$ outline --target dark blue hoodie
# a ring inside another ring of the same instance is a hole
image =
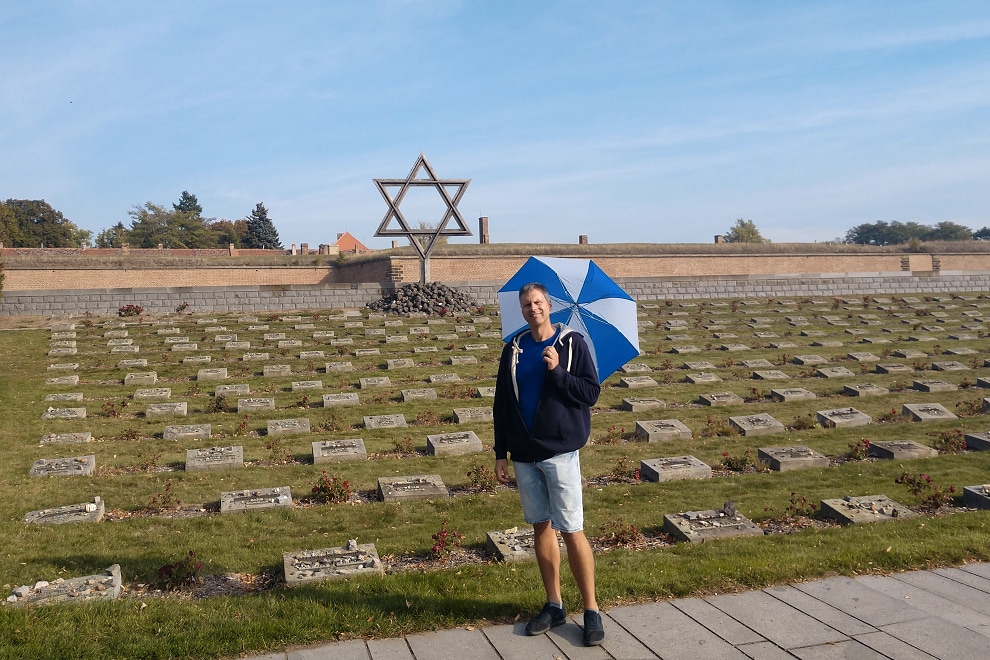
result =
[[[516,366],[520,349],[518,343],[520,335],[530,332],[527,328],[517,335],[504,347],[500,360],[493,411],[496,459],[503,459],[511,455],[512,461],[533,462],[545,460],[555,455],[580,449],[587,443],[591,430],[590,407],[597,402],[600,392],[597,371],[592,360],[590,351],[582,335],[559,323],[561,332],[554,346],[559,356],[559,363],[555,369],[547,370],[532,432],[528,430],[519,410],[516,376]]]

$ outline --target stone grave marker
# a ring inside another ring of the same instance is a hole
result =
[[[322,390],[323,388],[323,384],[321,380],[309,380],[305,381],[295,381],[291,383],[291,388],[293,392],[301,391]]]
[[[354,539],[343,547],[283,553],[283,570],[286,586],[291,587],[310,582],[348,578],[355,575],[370,574],[384,574],[384,569],[374,543],[358,544]]]
[[[300,348],[303,346],[302,341],[297,339],[284,339],[278,341],[277,346],[279,349]]]
[[[269,353],[265,352],[252,352],[248,353],[244,353],[241,357],[241,360],[246,362],[249,361],[266,361],[270,359]]]
[[[307,418],[296,418],[294,419],[271,420],[267,421],[267,434],[270,436],[278,436],[299,433],[310,433],[310,420]]]
[[[712,468],[692,455],[672,457],[645,459],[640,462],[640,477],[645,481],[663,482],[679,480],[700,479],[706,479],[712,476]]]
[[[675,514],[664,514],[663,530],[678,540],[695,543],[724,538],[731,538],[763,535],[764,531],[747,518],[736,511],[732,502],[727,502],[721,510],[692,511]]]
[[[176,416],[187,416],[187,402],[162,402],[158,403],[152,403],[148,405],[145,411],[145,417]]]
[[[900,349],[893,351],[892,355],[895,357],[905,359],[923,359],[928,357],[928,354],[922,351],[910,349]]]
[[[323,406],[326,408],[337,406],[354,406],[359,405],[359,398],[357,393],[335,393],[323,395]]]
[[[990,509],[990,484],[984,484],[980,485],[966,486],[963,488],[964,502],[966,507],[978,509]]]
[[[185,467],[186,472],[220,470],[244,467],[243,446],[226,446],[195,449],[187,449]]]
[[[746,368],[755,369],[765,369],[767,368],[772,369],[775,365],[767,359],[755,359],[753,360],[743,360],[740,364]]]
[[[286,339],[286,333],[267,333],[262,336],[265,341],[277,341]]]
[[[328,373],[353,371],[354,368],[351,362],[345,361],[338,361],[336,362],[329,362],[325,364],[325,372]]]
[[[712,383],[721,382],[722,380],[717,374],[709,372],[701,372],[699,373],[690,373],[686,374],[685,379],[688,382],[693,384]]]
[[[120,339],[112,339],[108,340],[106,345],[111,348],[116,347],[133,346],[133,339],[127,338],[122,338]]]
[[[48,444],[79,443],[92,442],[92,433],[88,432],[60,433],[53,433],[47,434],[40,439],[40,444],[44,445]]]
[[[83,522],[98,522],[102,520],[105,513],[105,504],[100,496],[95,496],[92,501],[53,508],[31,511],[24,516],[23,522],[35,524],[65,524]]]
[[[441,333],[434,336],[437,341],[451,341],[459,339],[459,335],[454,333]]]
[[[944,350],[945,354],[950,355],[956,356],[973,355],[979,352],[971,348],[965,347],[960,347],[958,348],[949,348]]]
[[[659,383],[649,376],[628,376],[620,378],[620,387],[631,388],[640,388],[657,387]]]
[[[868,455],[883,459],[908,460],[919,458],[935,458],[938,454],[937,450],[913,441],[907,440],[903,441],[875,441],[870,443],[868,450]]]
[[[178,343],[171,346],[171,350],[174,352],[191,352],[198,351],[198,343]]]
[[[675,341],[679,342],[684,341],[688,342],[693,340],[693,337],[691,335],[683,334],[667,334],[664,339],[667,341]]]
[[[192,356],[184,357],[182,361],[184,365],[185,364],[195,364],[210,363],[212,358],[208,355],[202,355],[200,356]]]
[[[168,327],[166,328],[161,328],[156,331],[156,334],[162,336],[177,335],[181,332],[180,328],[176,327]]]
[[[385,502],[398,502],[417,499],[448,498],[449,493],[440,476],[436,475],[413,475],[415,476],[378,477],[378,500]]]
[[[378,337],[384,337],[386,334],[386,330],[383,328],[369,328],[364,330],[364,336],[367,337],[377,338]]]
[[[690,345],[684,345],[680,346],[675,346],[670,349],[672,353],[678,354],[682,354],[700,352],[700,348],[696,346]]]
[[[73,331],[62,331],[58,332],[53,332],[50,338],[54,340],[75,339],[77,334]]]
[[[367,452],[362,438],[351,438],[349,439],[314,441],[312,447],[314,464],[353,460],[363,460],[367,458]]]
[[[879,361],[880,357],[870,352],[851,352],[847,354],[847,357],[858,362],[872,362]]]
[[[396,358],[386,360],[386,365],[389,370],[409,368],[414,368],[416,363],[410,358]]]
[[[436,390],[432,388],[418,388],[414,389],[407,389],[401,390],[402,399],[404,403],[420,400],[437,400],[437,395]]]
[[[427,435],[427,453],[436,456],[444,456],[459,455],[484,451],[481,441],[474,431],[466,431],[441,434]]]
[[[275,410],[275,399],[264,397],[260,398],[257,397],[253,398],[239,398],[237,401],[237,412],[240,413],[265,410]]]
[[[50,357],[56,357],[72,355],[76,355],[79,349],[72,347],[67,347],[65,348],[53,348],[46,353]]]
[[[791,379],[790,375],[780,370],[757,370],[753,372],[753,378],[760,380],[776,380]]]
[[[123,380],[124,386],[149,385],[155,385],[157,382],[157,372],[135,372],[131,373],[127,373]]]
[[[847,385],[843,386],[843,393],[850,396],[862,397],[869,396],[877,396],[889,394],[889,389],[870,383],[863,383],[865,384]]]
[[[368,377],[364,378],[359,378],[359,389],[367,389],[377,387],[391,387],[392,384],[389,377]]]
[[[59,401],[63,402],[70,401],[82,401],[84,397],[83,393],[78,392],[76,393],[57,393],[49,394],[44,397],[44,401],[48,402],[55,401]]]
[[[461,356],[451,355],[448,359],[448,363],[453,366],[465,365],[472,364],[478,364],[477,356]]]
[[[250,393],[250,385],[246,383],[240,384],[224,384],[216,386],[214,394],[217,396],[236,396],[245,395]]]
[[[733,352],[751,350],[751,347],[747,345],[739,343],[727,343],[720,346],[719,350]]]
[[[481,398],[495,398],[496,387],[492,386],[493,387],[480,387],[476,388],[476,395]]]
[[[251,489],[225,492],[221,492],[220,501],[220,513],[225,514],[248,511],[272,509],[282,507],[291,508],[293,504],[290,486]]]
[[[816,394],[804,388],[781,388],[781,389],[771,389],[771,396],[775,401],[786,402],[802,400],[808,400],[817,398]]]
[[[437,352],[438,350],[436,346],[417,346],[413,348],[413,352],[417,354],[424,353],[433,352]]]
[[[409,343],[409,337],[406,335],[386,335],[385,340],[385,344],[405,343]]]
[[[379,348],[358,348],[360,349],[355,349],[354,354],[357,357],[361,357],[376,356],[381,355]]]
[[[481,422],[489,422],[493,421],[493,411],[491,407],[472,407],[468,408],[456,408],[452,411],[455,424]]]
[[[817,355],[797,355],[792,358],[792,362],[798,365],[807,366],[827,363],[827,361],[824,357]]]
[[[315,340],[327,339],[331,339],[335,337],[335,331],[329,330],[325,330],[312,333],[312,338]]]
[[[704,405],[712,406],[731,405],[738,405],[744,403],[744,400],[733,392],[717,392],[713,393],[703,394],[699,396],[698,402]]]
[[[51,459],[39,459],[34,462],[28,476],[88,476],[94,473],[96,466],[95,454],[75,457]]]
[[[300,360],[321,360],[325,359],[324,351],[302,351],[298,356]]]
[[[263,377],[278,377],[292,375],[291,366],[286,364],[281,365],[263,365]]]
[[[383,322],[383,327],[402,327],[404,324],[401,319],[396,319],[394,320],[387,320]]]
[[[941,371],[954,371],[969,370],[970,368],[964,364],[958,361],[934,361],[931,365],[932,370]]]
[[[47,370],[77,370],[79,367],[79,363],[56,363],[48,365]]]
[[[647,364],[641,363],[629,363],[622,366],[619,370],[623,373],[649,373],[653,371]]]
[[[863,426],[872,423],[872,417],[852,407],[835,409],[816,412],[818,422],[821,426],[831,428],[843,428]]]
[[[171,398],[171,388],[145,388],[141,389],[137,389],[134,393],[133,398],[136,401],[165,401]]]
[[[767,413],[753,414],[755,415],[729,417],[730,425],[738,430],[745,437],[785,432],[786,428],[784,425]]]
[[[428,376],[428,382],[433,383],[446,383],[459,382],[460,378],[458,374],[454,373],[448,374],[436,374]]]
[[[899,519],[908,519],[918,516],[914,512],[884,495],[872,495],[868,496],[847,496],[841,499],[827,499],[821,501],[820,511],[822,515],[836,520],[843,524],[853,524],[888,521]]]
[[[624,410],[632,412],[642,412],[653,409],[661,409],[666,407],[666,403],[654,397],[646,398],[639,398],[632,397],[622,399],[621,407]]]
[[[197,439],[210,439],[212,432],[211,424],[190,424],[188,425],[170,425],[165,427],[163,434],[164,439],[173,441]]]
[[[56,408],[49,406],[41,416],[42,420],[70,419],[82,419],[86,418],[86,407],[76,408]]]
[[[941,392],[954,391],[958,389],[957,385],[942,380],[934,379],[927,379],[923,380],[917,380],[913,382],[912,388],[921,392],[926,392],[930,393],[935,392]]]
[[[875,368],[876,373],[881,374],[901,374],[912,373],[915,371],[911,366],[899,363],[891,363],[887,364],[878,364]]]
[[[219,334],[214,336],[214,343],[233,343],[238,342],[238,336],[235,334]]]
[[[834,367],[818,367],[815,372],[817,376],[826,378],[851,377],[857,375],[847,368],[840,366]]]
[[[482,351],[488,349],[488,344],[467,344],[463,346],[463,350],[470,351]]]
[[[789,348],[796,348],[797,344],[793,342],[789,341],[784,341],[780,342],[773,342],[768,344],[770,348],[778,349]]]
[[[408,329],[408,334],[413,335],[426,336],[429,332],[429,328],[425,326],[418,326],[416,327],[412,327]]]
[[[365,428],[370,429],[397,428],[408,427],[403,414],[388,414],[384,415],[365,416],[363,420]]]
[[[224,346],[224,350],[247,350],[251,348],[251,343],[248,341],[233,341],[227,342]]]
[[[952,419],[957,419],[956,415],[948,410],[941,403],[905,403],[902,407],[902,415],[908,418],[912,421],[922,422],[927,421],[938,421]]]
[[[786,471],[805,468],[823,468],[829,466],[829,458],[805,446],[783,446],[781,447],[767,447],[758,449],[758,461],[767,463],[773,471]]]
[[[636,421],[634,437],[649,442],[659,442],[682,439],[689,439],[693,437],[691,430],[679,420],[675,419]]]
[[[707,361],[685,361],[683,364],[683,368],[694,371],[712,371],[718,368],[715,365]]]
[[[228,378],[227,368],[207,368],[198,370],[197,375],[197,381],[221,380]]]
[[[120,567],[117,563],[105,569],[104,573],[67,579],[58,578],[50,582],[45,580],[37,581],[33,587],[25,585],[15,588],[6,601],[11,606],[32,606],[48,604],[70,604],[100,601],[113,601],[120,595],[122,584]]]
[[[513,528],[497,531],[491,531],[486,534],[486,549],[497,561],[510,562],[536,560],[534,532],[533,527]],[[566,558],[566,547],[558,533],[557,539],[561,556]]]
[[[977,433],[969,433],[964,436],[967,448],[976,451],[990,451],[990,432],[979,432]]]

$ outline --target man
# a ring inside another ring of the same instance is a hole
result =
[[[590,407],[598,400],[600,385],[590,351],[582,336],[563,325],[550,323],[551,304],[546,286],[532,282],[521,287],[519,297],[522,314],[529,326],[506,344],[501,355],[494,403],[495,473],[501,483],[510,482],[507,457],[511,455],[525,520],[534,526],[536,556],[547,599],[542,611],[526,625],[527,635],[539,635],[567,621],[560,590],[560,553],[555,530],[560,531],[565,543],[569,565],[582,597],[584,609],[584,643],[589,646],[601,644],[605,635],[596,600],[593,553],[583,530],[582,482],[578,450],[585,445],[590,435]]]

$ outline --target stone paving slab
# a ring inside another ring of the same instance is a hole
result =
[[[855,637],[858,641],[873,650],[883,654],[879,657],[892,658],[899,660],[933,660],[934,657],[882,631],[871,632]]]
[[[712,597],[705,600],[766,639],[785,649],[837,643],[849,639],[846,635],[762,591],[754,591],[743,593]]]
[[[850,637],[876,631],[875,628],[848,614],[789,585],[782,585],[763,589],[764,592],[836,630]]]
[[[466,628],[458,628],[452,630],[409,635],[405,638],[415,658],[428,658],[438,660],[463,660],[466,656],[475,660],[500,660],[500,656],[496,652],[482,631],[477,628],[470,630]]]
[[[957,625],[945,619],[936,616],[883,626],[883,631],[935,657],[946,660],[979,659],[987,657],[988,643],[987,637]]]
[[[615,610],[611,617],[648,648],[665,660],[697,660],[702,657],[707,660],[736,659],[744,660],[746,656],[729,643],[696,622],[667,601],[650,605],[632,606]],[[606,645],[608,642],[608,628],[606,628]]]
[[[940,578],[945,583],[933,582],[926,584],[915,584],[911,574],[896,574],[892,576],[862,576],[859,581],[873,589],[894,598],[906,600],[914,607],[931,616],[947,616],[955,623],[985,635],[990,635],[990,616],[971,609],[946,593],[943,589],[954,584],[959,587],[965,587],[946,578],[942,578],[933,573],[918,577]],[[929,591],[930,586],[935,586],[939,591]]]
[[[877,628],[887,625],[921,619],[926,616],[923,612],[900,599],[896,599],[870,588],[866,584],[844,576],[839,576],[809,583],[795,585],[796,588],[828,604]]]

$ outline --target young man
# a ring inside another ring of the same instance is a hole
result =
[[[539,635],[567,621],[560,588],[561,557],[555,530],[560,531],[565,543],[569,565],[582,597],[584,609],[584,643],[589,646],[602,644],[604,632],[596,600],[593,553],[583,530],[582,482],[578,450],[585,445],[590,435],[590,407],[596,403],[601,389],[589,349],[582,336],[563,325],[550,323],[551,304],[547,289],[537,282],[522,286],[519,295],[522,314],[529,326],[507,343],[501,355],[494,406],[496,475],[501,483],[509,483],[508,458],[511,454],[525,521],[534,526],[536,555],[547,599],[542,611],[526,625],[527,635]]]

